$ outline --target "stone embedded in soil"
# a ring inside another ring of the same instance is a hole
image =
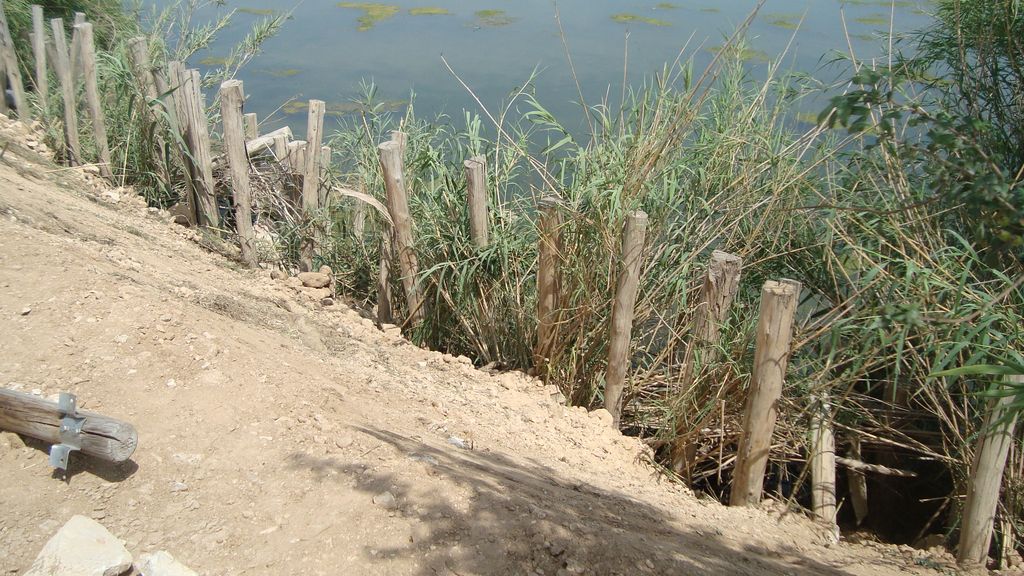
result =
[[[373,497],[373,503],[385,509],[390,510],[397,508],[398,504],[396,498],[391,492],[387,491]]]
[[[270,274],[271,278],[275,280],[288,280],[289,276],[288,272],[278,269],[273,269]]]
[[[325,265],[324,265],[319,268],[319,273],[329,276],[333,275],[333,271],[329,266]]]
[[[172,555],[165,551],[160,551],[153,554],[145,554],[141,556],[137,565],[137,569],[142,576],[199,576],[196,572],[174,559]]]
[[[599,420],[603,424],[609,427],[613,426],[614,421],[613,417],[608,410],[602,408],[590,412],[590,417]]]
[[[30,307],[26,307],[21,310],[20,314],[21,316],[25,316],[31,313],[32,309]]]
[[[84,516],[76,515],[71,518],[45,545],[24,576],[118,576],[130,570],[132,565],[132,557],[119,540],[100,524]]]
[[[303,272],[298,275],[298,279],[302,282],[303,286],[311,288],[325,288],[330,285],[330,276],[319,272]]]

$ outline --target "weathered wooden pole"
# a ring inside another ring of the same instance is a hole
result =
[[[4,47],[1,40],[0,43],[0,84],[5,83],[7,78],[6,69],[6,63],[4,55]],[[7,104],[6,93],[4,93],[4,98],[0,98],[0,112],[6,116],[10,114]]]
[[[988,409],[975,446],[974,455],[963,512],[957,558],[958,563],[965,566],[984,563],[988,555],[1007,455],[1012,444],[1017,415],[1012,406],[1016,398],[1016,392],[1024,383],[1024,375],[1013,375],[1008,377],[1009,383],[1014,386],[1013,390],[1003,390],[1007,395],[992,399],[988,404]]]
[[[113,178],[111,156],[108,143],[104,115],[97,82],[97,68],[92,24],[88,22],[76,25],[81,38],[81,49],[82,67],[87,105],[92,123],[95,143],[99,159],[99,170],[101,175],[109,180]]]
[[[622,239],[621,254],[621,264],[610,323],[608,360],[605,377],[604,406],[613,416],[613,427],[618,429],[620,424],[623,392],[628,368],[630,364],[629,356],[635,303],[640,283],[640,270],[648,220],[648,215],[640,210],[627,215]]]
[[[390,273],[392,253],[391,230],[382,230],[379,247],[380,254],[377,284],[378,293],[377,316],[379,324],[394,323],[394,318],[391,303],[391,296]]]
[[[18,60],[2,1],[0,3],[0,57],[3,61],[3,66],[13,94],[15,107],[19,120],[24,121],[31,119],[31,115],[26,98]]]
[[[467,182],[467,199],[471,238],[480,249],[485,248],[489,242],[488,217],[488,200],[486,178],[486,157],[481,155],[472,157],[464,162],[465,171]]]
[[[257,262],[252,221],[251,196],[249,173],[249,162],[245,144],[244,126],[242,112],[244,101],[243,83],[239,80],[229,80],[222,83],[220,89],[221,112],[223,125],[223,137],[231,174],[233,201],[236,218],[236,229],[239,237],[242,259],[251,267],[255,267]]]
[[[812,482],[811,491],[813,511],[820,520],[834,525],[836,521],[836,465],[835,442],[832,424],[832,411],[827,395],[823,395],[814,402],[811,423],[811,474]]]
[[[48,108],[48,79],[46,59],[46,41],[47,37],[45,29],[43,6],[33,4],[31,8],[33,27],[33,33],[32,44],[35,61],[35,83],[41,108],[45,112]]]
[[[259,136],[258,121],[257,113],[246,113],[244,116],[245,136],[246,140],[253,140]]]
[[[72,167],[81,163],[80,145],[78,127],[76,94],[72,79],[66,34],[62,18],[55,18],[50,21],[54,45],[55,58],[53,63],[56,75],[61,87],[64,122],[65,141],[67,149],[68,163]]]
[[[313,260],[318,242],[315,230],[315,216],[319,208],[319,195],[322,134],[325,111],[325,102],[320,100],[309,100],[308,114],[307,137],[305,151],[298,160],[297,169],[303,174],[301,196],[304,218],[308,225],[307,232],[304,236],[300,250],[300,268],[304,271],[313,271]]]
[[[69,57],[72,82],[76,86],[82,75],[81,48],[81,35],[77,26],[86,22],[85,14],[80,12],[75,12],[72,26],[72,33]]]
[[[763,489],[763,481],[778,411],[777,403],[781,397],[786,371],[795,315],[799,299],[800,284],[792,281],[768,281],[763,285],[759,319],[755,337],[755,353],[753,371],[744,414],[742,432],[734,471],[729,504],[733,506],[756,505],[760,503]]]
[[[207,114],[199,70],[186,70],[184,77],[184,89],[187,100],[191,108],[189,112],[190,129],[195,147],[192,154],[197,163],[196,168],[199,177],[196,196],[196,211],[199,225],[217,229],[220,223],[219,211],[216,198],[214,180],[212,172],[212,157]]]
[[[322,146],[320,156],[320,178],[322,182],[327,182],[330,173],[332,158],[332,150],[330,146]],[[319,188],[319,207],[327,207],[330,192],[330,185],[321,185]]]
[[[280,134],[275,134],[272,139],[271,148],[274,157],[283,168],[288,169],[288,146],[289,136],[282,133]]]
[[[561,248],[562,202],[557,196],[546,196],[538,204],[538,230],[537,315],[538,320],[537,337],[533,353],[534,370],[537,377],[546,380],[554,345],[557,341],[560,321]]]
[[[680,386],[687,388],[693,385],[698,357],[702,360],[701,365],[708,365],[716,362],[721,328],[727,318],[739,286],[742,264],[742,258],[716,249],[711,255],[710,262],[698,295],[692,321],[692,335],[685,349],[680,377]],[[678,474],[686,473],[695,452],[695,445],[684,440],[687,436],[687,419],[681,413],[676,422],[676,440],[672,449],[672,469]]]
[[[165,160],[164,151],[166,147],[159,128],[160,124],[159,115],[161,106],[155,78],[150,60],[147,40],[143,37],[136,37],[129,40],[128,45],[129,54],[132,61],[135,75],[147,100],[147,117],[152,128],[153,141],[157,150],[154,156],[160,178],[166,183],[170,183],[170,172]]]
[[[412,323],[419,323],[425,316],[423,302],[417,281],[418,271],[418,263],[414,247],[413,222],[408,206],[407,192],[403,172],[402,153],[405,147],[401,142],[393,140],[379,144],[380,162],[385,182],[388,211],[394,224],[394,236],[403,286]]]
[[[32,437],[55,445],[69,440],[80,444],[79,449],[82,453],[112,462],[122,462],[130,458],[137,445],[137,432],[131,424],[105,416],[89,412],[75,411],[73,419],[82,419],[76,426],[80,426],[80,433],[69,439],[65,430],[63,439],[61,429],[65,414],[57,403],[24,393],[0,388],[0,429]]]
[[[860,526],[869,515],[868,493],[866,479],[863,471],[851,468],[847,468],[847,477],[849,486],[850,498],[855,515],[856,525]],[[848,453],[848,458],[857,461],[863,461],[863,457],[861,451],[861,441],[859,436],[855,435],[850,438],[850,445]]]

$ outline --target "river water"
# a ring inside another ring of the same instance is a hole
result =
[[[313,97],[328,102],[328,127],[353,107],[352,101],[360,96],[360,80],[375,82],[378,100],[399,111],[415,92],[415,110],[420,117],[444,113],[461,123],[462,109],[480,111],[477,102],[445,66],[442,57],[488,109],[497,110],[508,95],[538,71],[533,83],[540,102],[575,132],[582,120],[577,87],[565,55],[568,48],[585,101],[593,106],[608,94],[611,104],[617,105],[624,81],[636,87],[677,58],[683,48],[699,70],[758,3],[753,0],[677,0],[671,3],[648,0],[443,0],[399,0],[394,4],[324,1],[229,0],[223,5],[204,8],[197,13],[197,23],[236,8],[234,20],[210,49],[194,56],[188,64],[204,70],[214,67],[255,21],[274,11],[292,12],[280,33],[265,43],[263,51],[239,74],[249,98],[246,109],[265,119],[262,132],[288,123],[299,136],[306,129],[303,102]],[[781,59],[782,69],[808,73],[827,83],[842,77],[841,68],[827,63],[851,48],[859,59],[880,58],[890,26],[896,32],[918,29],[928,23],[929,0],[767,0],[747,33],[745,60],[752,78],[763,77],[769,61]]]

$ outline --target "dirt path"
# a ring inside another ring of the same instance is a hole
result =
[[[895,574],[915,570],[891,550],[827,544],[827,534],[798,515],[724,508],[657,478],[636,439],[622,437],[583,410],[561,407],[538,382],[516,374],[492,376],[379,331],[343,304],[323,308],[263,271],[247,271],[195,242],[195,233],[175,226],[131,195],[97,188],[78,171],[63,170],[13,143],[0,166],[0,386],[51,396],[63,390],[78,394],[80,407],[134,422],[141,438],[132,463],[118,468],[75,455],[69,482],[54,478],[46,460],[47,446],[0,433],[0,571],[16,573],[27,567],[48,537],[74,513],[97,518],[135,554],[164,549],[202,574],[547,574]],[[0,146],[10,138],[12,128],[0,124]]]

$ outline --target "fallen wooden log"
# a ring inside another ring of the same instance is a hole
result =
[[[0,429],[32,437],[52,444],[68,446],[72,449],[110,462],[123,462],[130,458],[137,445],[137,432],[131,424],[98,414],[77,411],[74,407],[74,397],[70,395],[70,410],[60,404],[28,394],[0,388]]]

